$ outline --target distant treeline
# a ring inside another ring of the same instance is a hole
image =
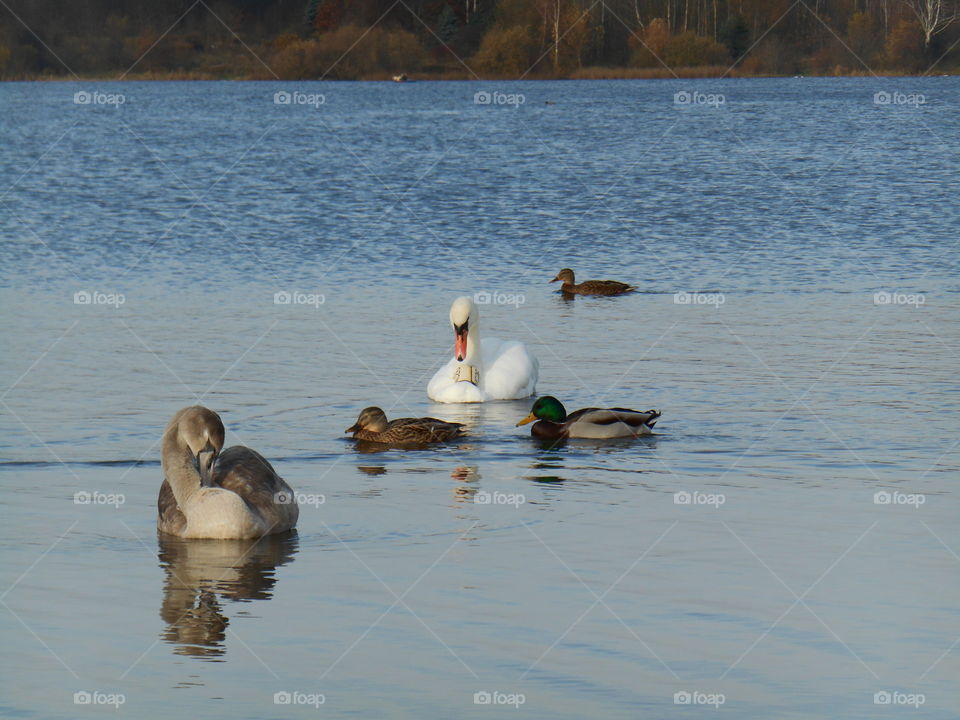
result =
[[[706,75],[796,75],[954,73],[960,68],[960,0],[591,0],[205,0],[81,0],[8,0],[0,10],[0,79],[54,77],[365,79],[405,73],[413,77],[660,77]]]

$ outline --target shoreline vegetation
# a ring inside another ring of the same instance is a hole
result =
[[[960,0],[822,0],[814,5],[783,0],[510,0],[323,0],[218,0],[191,4],[185,0],[127,0],[120,11],[113,0],[88,0],[80,4],[57,0],[8,0],[0,30],[0,81],[73,80],[95,81],[202,80],[389,80],[400,74],[412,80],[575,80],[809,77],[935,76],[960,74]]]
[[[583,67],[564,77],[554,77],[541,75],[524,77],[521,81],[618,80],[766,79],[795,77],[801,79],[828,78],[902,78],[951,77],[960,75],[959,69],[928,74],[891,71],[875,72],[848,72],[814,75],[796,75],[765,73],[747,74],[731,71],[726,67],[696,67],[667,70],[608,67]],[[0,79],[0,83],[25,82],[96,82],[100,83],[129,82],[280,82],[285,78],[240,76],[203,72],[171,72],[132,73],[122,76],[101,74],[63,75],[44,75]],[[474,76],[468,72],[458,73],[453,70],[430,74],[424,73],[410,76],[407,82],[519,82],[518,77],[491,75]],[[299,78],[299,82],[394,82],[392,73],[380,72],[353,78]]]

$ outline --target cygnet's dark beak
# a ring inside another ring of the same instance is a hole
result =
[[[197,463],[197,468],[201,478],[201,485],[204,487],[211,487],[215,486],[214,479],[214,468],[217,458],[218,452],[209,442],[206,447],[199,452],[196,457]]]

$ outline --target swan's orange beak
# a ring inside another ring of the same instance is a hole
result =
[[[531,412],[528,416],[523,419],[516,424],[517,427],[536,421],[538,418]]]
[[[462,326],[455,329],[455,355],[458,362],[462,362],[465,358],[467,353],[467,345],[468,335],[466,326]]]

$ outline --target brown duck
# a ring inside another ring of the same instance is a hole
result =
[[[551,282],[562,281],[562,293],[571,294],[608,296],[623,294],[636,290],[634,286],[621,282],[609,280],[590,280],[577,284],[573,269],[566,268],[561,270]]]
[[[387,444],[422,444],[434,442],[445,442],[462,437],[465,431],[463,424],[445,421],[430,417],[420,418],[400,418],[389,422],[382,408],[373,406],[364,409],[360,414],[356,423],[344,432],[353,433],[354,439]]]

